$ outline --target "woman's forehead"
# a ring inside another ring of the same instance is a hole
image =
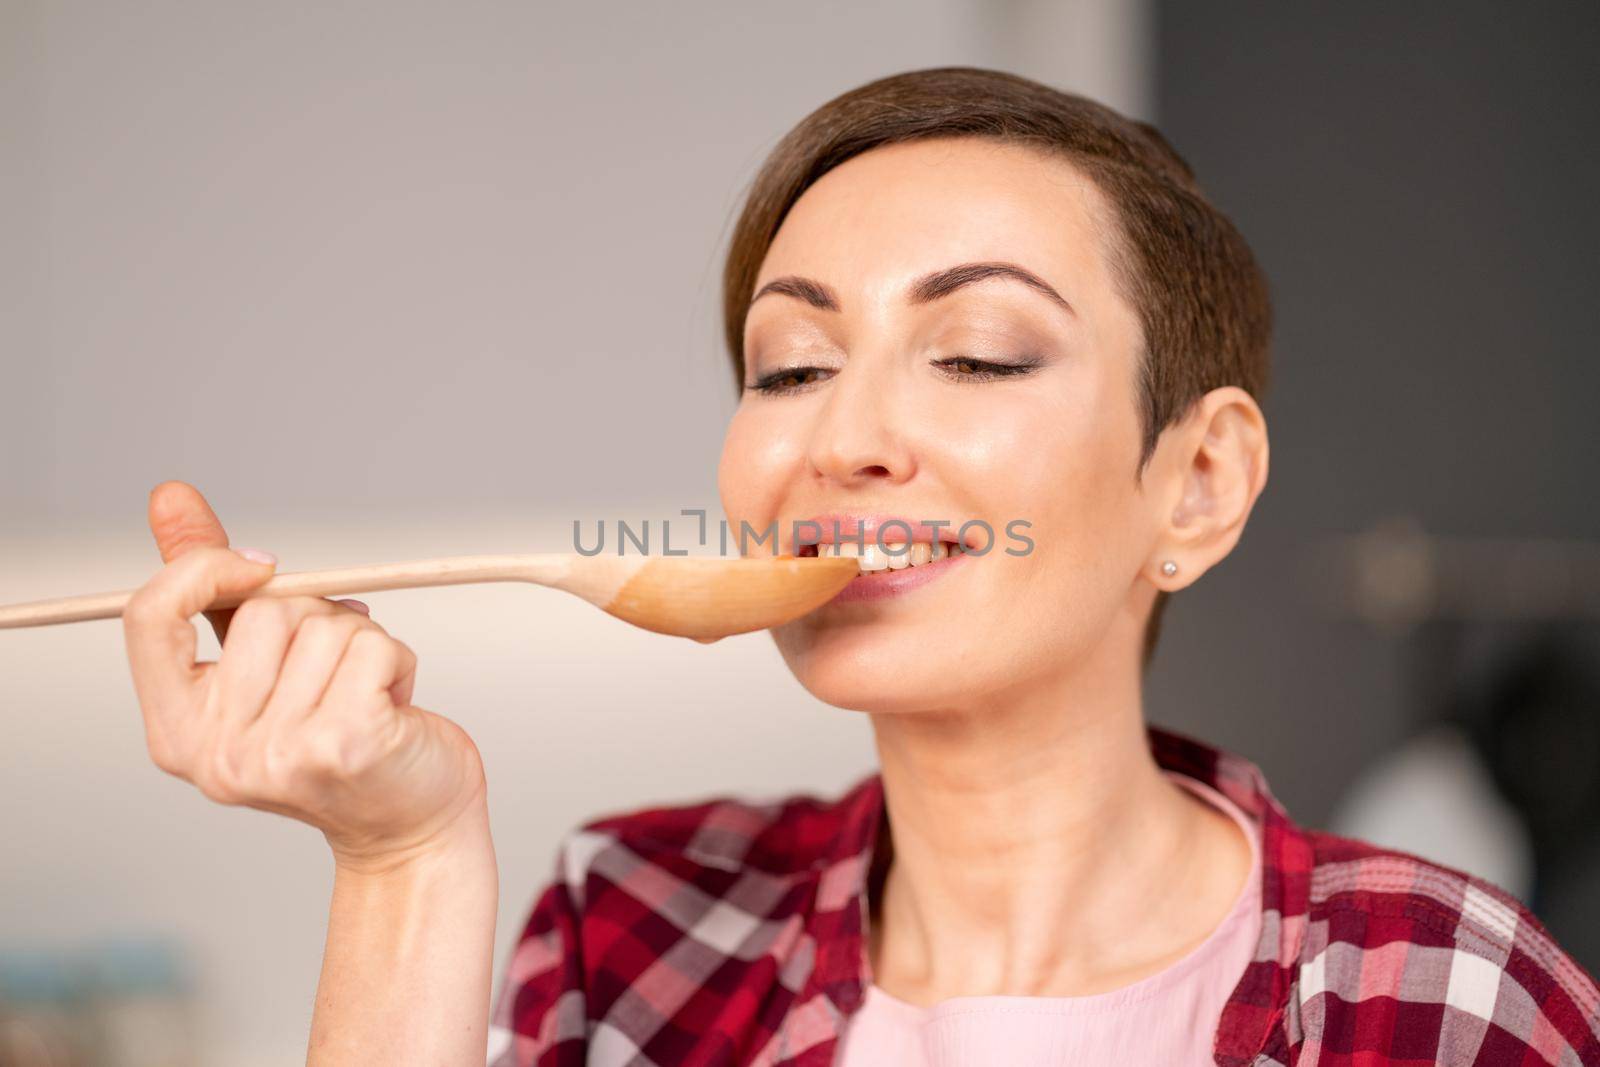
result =
[[[776,278],[792,275],[818,280],[834,289],[846,303],[850,293],[869,301],[902,296],[913,279],[966,262],[1012,262],[1028,268],[1065,294],[1070,289],[1089,299],[1108,279],[1103,228],[1108,212],[1103,194],[1082,172],[1062,158],[1028,148],[971,138],[886,145],[848,160],[810,186],[790,210],[764,258],[754,292]]]

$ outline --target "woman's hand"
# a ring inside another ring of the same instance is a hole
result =
[[[353,1063],[482,1065],[485,1061],[498,886],[482,765],[476,747],[456,724],[411,704],[416,655],[368,617],[363,605],[311,597],[253,598],[234,609],[206,612],[223,648],[218,662],[197,662],[193,616],[222,595],[247,592],[267,582],[275,567],[235,553],[214,513],[192,485],[167,481],[151,492],[149,520],[166,566],[132,596],[123,615],[127,648],[151,756],[160,768],[196,784],[210,799],[276,812],[320,828],[333,848],[336,862],[327,938],[308,1043],[307,1067],[333,1067]]]
[[[193,616],[222,595],[245,593],[270,579],[275,565],[252,561],[228,548],[223,528],[198,492],[183,482],[167,482],[151,493],[150,523],[167,565],[134,594],[123,613],[126,645],[151,757],[161,769],[192,782],[212,800],[272,811],[314,825],[325,834],[341,870],[380,872],[450,844],[453,834],[481,832],[485,787],[479,752],[464,731],[449,720],[410,704],[416,671],[415,653],[352,604],[305,596],[249,599],[232,611],[207,613],[223,647],[218,662],[197,662]]]

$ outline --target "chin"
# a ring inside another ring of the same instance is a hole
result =
[[[785,662],[800,684],[820,701],[839,708],[872,713],[900,713],[949,709],[974,703],[984,690],[981,669],[975,671],[953,647],[955,637],[947,631],[932,637],[899,629],[897,633],[856,626],[819,626],[803,620],[771,631]]]

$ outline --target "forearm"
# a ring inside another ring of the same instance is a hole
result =
[[[447,843],[381,870],[336,869],[326,946],[318,987],[307,1059],[308,1067],[343,1067],[355,1063],[465,1067],[483,1067],[486,1054],[498,881],[486,811],[476,809]]]

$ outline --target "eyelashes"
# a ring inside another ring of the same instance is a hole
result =
[[[805,391],[821,379],[817,376],[829,373],[829,368],[810,366],[798,366],[775,371],[760,377],[746,389],[768,395],[785,395]]]
[[[955,382],[968,383],[983,382],[1026,375],[1042,365],[1043,360],[1032,356],[1013,362],[996,362],[965,356],[954,356],[929,362],[944,377]],[[779,369],[761,377],[746,387],[747,391],[768,395],[791,395],[808,391],[837,372],[834,368],[804,365]]]
[[[1021,376],[1035,370],[1043,361],[1036,357],[1027,357],[1014,362],[998,362],[981,360],[964,356],[956,356],[931,362],[933,366],[941,368],[948,377],[963,381],[986,381],[1001,378]]]

